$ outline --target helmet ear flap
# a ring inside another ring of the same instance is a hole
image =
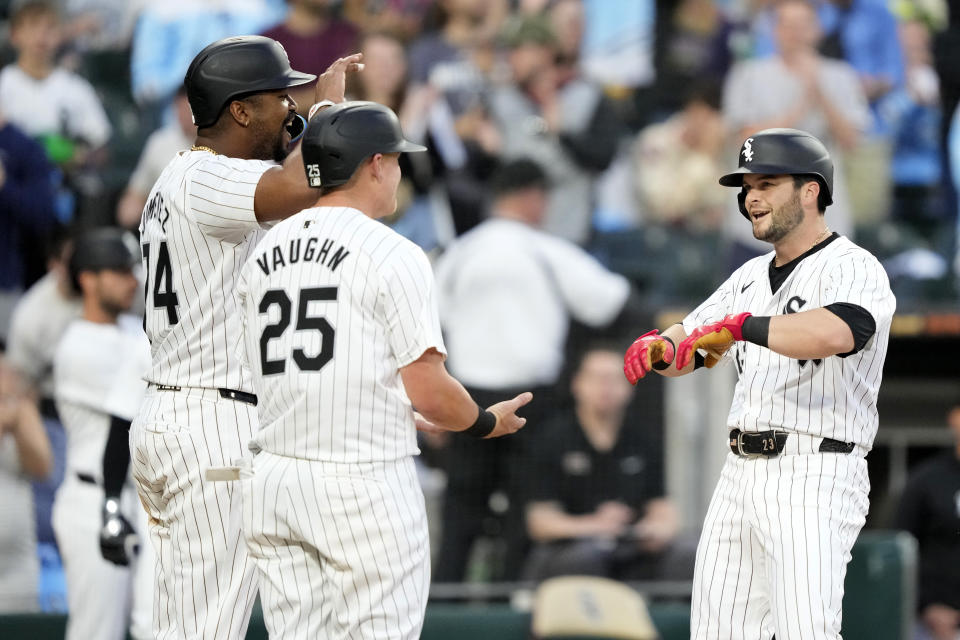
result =
[[[741,189],[737,196],[738,206],[741,213],[745,218],[749,220],[749,215],[746,209],[745,204],[745,200],[747,192],[745,187],[741,187]]]

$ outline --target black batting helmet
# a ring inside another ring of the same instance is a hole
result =
[[[71,283],[75,291],[80,292],[79,275],[82,271],[119,270],[130,269],[141,262],[139,246],[131,233],[115,227],[103,227],[84,232],[77,237],[68,264],[68,269]]]
[[[265,36],[237,36],[219,40],[205,47],[192,61],[187,71],[184,82],[195,125],[199,128],[208,127],[215,123],[226,105],[244,95],[302,85],[315,80],[317,76],[292,70],[286,52],[279,42]]]
[[[318,112],[309,122],[302,140],[302,154],[309,185],[313,187],[326,187],[342,185],[350,179],[363,160],[377,153],[415,152],[426,151],[426,147],[405,140],[397,115],[390,108],[374,102],[350,101],[331,106]]]
[[[740,149],[738,170],[720,177],[719,184],[729,187],[743,187],[743,174],[792,175],[810,175],[816,177],[821,186],[820,203],[824,206],[832,204],[833,182],[833,164],[828,151],[821,141],[809,133],[797,129],[781,128],[774,128],[760,131],[745,140]],[[742,191],[738,198],[741,213],[749,219],[744,204],[745,195]]]

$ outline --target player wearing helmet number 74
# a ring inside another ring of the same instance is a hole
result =
[[[878,430],[877,398],[895,303],[884,269],[871,254],[828,228],[824,215],[833,191],[833,165],[825,146],[811,135],[795,129],[768,129],[756,133],[741,144],[738,169],[720,178],[721,185],[740,188],[738,203],[756,238],[771,243],[774,251],[746,262],[678,325],[644,334],[629,347],[624,358],[624,373],[634,385],[652,370],[671,378],[732,360],[738,377],[727,422],[729,453],[705,519],[697,555],[691,616],[691,639],[700,640],[755,638],[839,639],[844,576],[852,545],[866,518],[869,485],[865,457]]]

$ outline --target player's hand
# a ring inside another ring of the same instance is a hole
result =
[[[362,59],[363,53],[357,53],[338,59],[332,63],[324,73],[319,76],[315,90],[315,103],[327,100],[337,103],[344,102],[346,78],[347,72],[360,72],[363,68]]]
[[[652,369],[654,364],[659,362],[670,363],[674,360],[674,346],[672,342],[659,335],[658,330],[653,330],[638,338],[627,350],[624,357],[624,372],[630,384],[636,384],[639,379],[644,377]]]
[[[119,511],[119,501],[115,498],[107,498],[104,503],[103,510],[103,524],[99,536],[101,554],[104,559],[116,565],[127,566],[139,551],[139,543],[138,536],[129,522]]]
[[[713,367],[734,342],[743,340],[742,331],[743,322],[752,315],[748,312],[727,315],[723,320],[698,327],[677,347],[676,368],[681,369],[687,366],[692,359],[695,352],[700,348],[708,352],[704,364],[708,367]]]
[[[416,428],[419,431],[428,434],[446,434],[448,430],[431,422],[425,418],[418,412],[414,412],[414,417]]]
[[[516,411],[530,402],[533,398],[532,392],[524,392],[511,399],[492,405],[487,409],[495,415],[497,419],[495,428],[485,439],[494,438],[514,433],[523,427],[526,423],[526,418],[516,415]]]

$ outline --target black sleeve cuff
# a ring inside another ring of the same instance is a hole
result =
[[[116,497],[120,495],[127,476],[130,461],[129,448],[129,429],[131,422],[115,416],[110,416],[110,429],[103,457],[102,469],[105,497]]]
[[[876,322],[871,313],[857,304],[838,302],[826,306],[825,308],[835,314],[849,326],[854,339],[854,348],[849,352],[837,355],[842,358],[858,353],[863,349],[876,332]]]

